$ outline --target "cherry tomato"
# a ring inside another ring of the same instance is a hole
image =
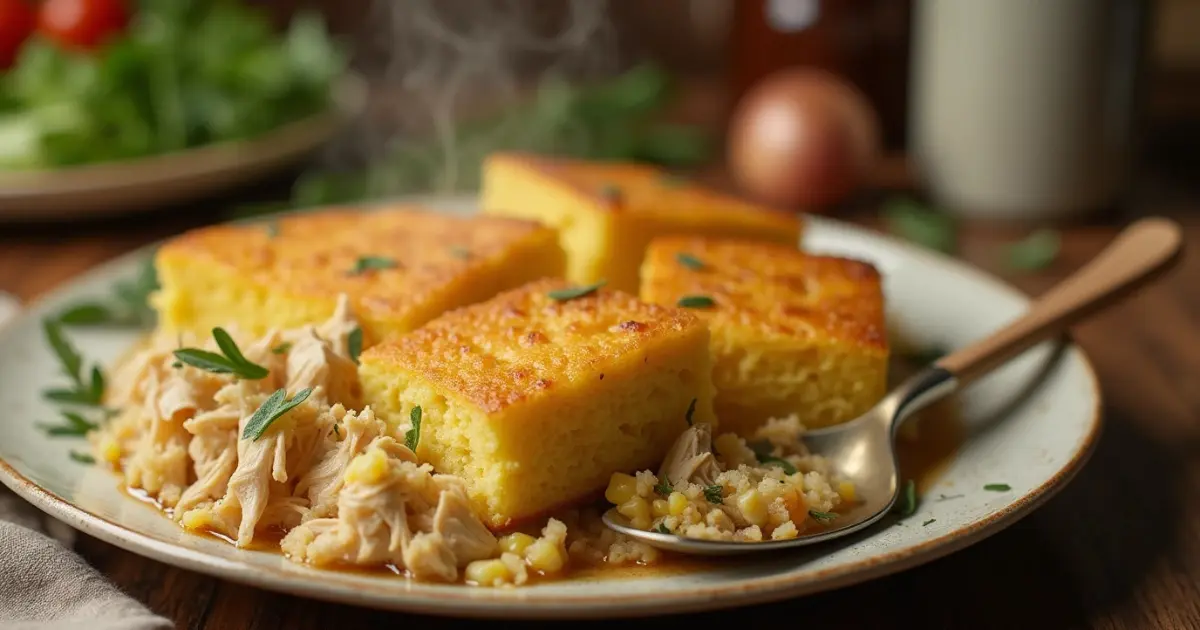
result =
[[[103,43],[108,37],[123,30],[128,21],[129,14],[124,0],[44,0],[38,15],[38,29],[40,33],[66,47],[78,49],[93,49]]]
[[[15,61],[24,42],[34,30],[36,25],[36,12],[23,0],[0,0],[0,69],[9,68]]]

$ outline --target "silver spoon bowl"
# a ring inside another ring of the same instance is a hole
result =
[[[609,528],[662,549],[697,555],[728,555],[767,552],[825,542],[864,530],[885,517],[901,495],[898,461],[894,445],[898,428],[914,413],[988,373],[1042,341],[1062,333],[1070,325],[1125,296],[1172,267],[1183,248],[1179,226],[1165,219],[1151,218],[1138,221],[1126,229],[1103,252],[1076,273],[1039,298],[1025,315],[989,336],[944,357],[905,380],[865,414],[847,423],[805,433],[801,438],[811,453],[825,458],[836,477],[852,482],[861,501],[827,525],[792,539],[759,541],[718,541],[638,529],[614,508],[605,512],[602,519]]]

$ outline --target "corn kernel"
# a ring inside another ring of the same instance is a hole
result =
[[[637,496],[637,482],[635,477],[622,473],[614,473],[610,479],[610,483],[605,493],[605,498],[611,503],[615,505],[620,505],[625,503]]]
[[[561,571],[566,562],[565,553],[555,544],[543,539],[532,543],[525,551],[525,556],[531,569],[545,573],[555,573]]]
[[[106,438],[100,444],[99,449],[102,459],[110,464],[115,466],[119,464],[122,452],[119,444],[113,438]]]
[[[672,492],[667,499],[669,512],[673,516],[681,516],[690,503],[682,492]]]
[[[767,503],[762,496],[757,490],[751,490],[742,494],[738,497],[737,504],[743,515],[749,523],[760,527],[766,525],[769,520],[769,515]]]
[[[180,521],[181,526],[187,530],[198,531],[206,530],[213,526],[214,524],[210,511],[205,509],[194,509],[185,513],[182,517]]]
[[[655,499],[651,504],[653,516],[658,517],[669,515],[669,506],[667,501],[663,499]]]
[[[630,524],[634,527],[640,529],[649,529],[651,522],[651,509],[649,503],[643,498],[634,496],[634,497],[623,503],[618,506],[618,512],[630,520]]]
[[[387,455],[380,449],[371,449],[355,457],[347,467],[344,477],[345,482],[350,483],[375,484],[382,480],[388,469]]]
[[[502,552],[507,552],[521,554],[532,544],[537,540],[529,534],[518,532],[504,536],[499,539],[499,546]]]
[[[839,495],[844,501],[851,502],[856,501],[856,489],[853,483],[849,481],[841,481],[838,485],[837,491]]]
[[[498,559],[472,561],[465,569],[465,576],[468,581],[481,586],[498,586],[512,581],[512,574],[504,562]]]

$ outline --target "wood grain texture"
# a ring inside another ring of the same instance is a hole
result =
[[[1106,428],[1094,457],[1073,483],[1041,509],[1005,531],[963,551],[895,576],[829,593],[773,604],[694,616],[749,628],[764,627],[782,615],[813,628],[901,628],[917,621],[923,628],[1200,629],[1200,376],[1200,254],[1190,252],[1173,274],[1126,302],[1075,328],[1075,336],[1097,366],[1105,397]],[[484,626],[480,623],[382,612],[300,599],[213,579],[142,558],[84,536],[77,548],[91,562],[133,596],[188,630],[340,628]],[[0,289],[32,299],[81,271],[143,243],[218,218],[212,209],[188,208],[160,217],[141,216],[113,223],[84,226],[6,228],[0,232]],[[1126,208],[1104,222],[1073,226],[1064,233],[1062,256],[1048,269],[1032,274],[1004,276],[1023,290],[1036,295],[1097,254],[1125,223],[1142,214],[1166,214],[1182,222],[1187,244],[1200,249],[1200,218],[1192,200],[1200,196],[1188,190],[1184,197],[1145,195],[1152,203]],[[990,228],[965,231],[962,257],[996,271],[995,246],[1008,235]],[[657,626],[691,620],[692,616],[629,622]],[[876,225],[873,213],[866,209],[850,217],[868,226]],[[579,627],[603,627],[598,622],[572,624]]]

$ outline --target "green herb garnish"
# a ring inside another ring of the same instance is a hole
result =
[[[183,368],[184,364],[180,361],[176,361],[171,364],[171,367],[175,369],[179,369]]]
[[[293,344],[290,342],[283,342],[271,349],[271,352],[274,354],[279,355],[287,353],[291,348]]]
[[[468,248],[461,246],[452,246],[450,250],[451,255],[459,259],[468,259],[472,256],[471,252]]]
[[[342,437],[339,425],[335,423],[332,427],[330,434],[336,436],[339,440]]]
[[[933,523],[937,520],[932,518],[923,522],[922,525],[923,527]]]
[[[715,484],[704,487],[703,492],[705,497],[710,503],[719,504],[723,503],[723,491],[722,486],[718,484]]]
[[[349,273],[351,275],[359,275],[364,273],[369,270],[377,270],[392,269],[398,267],[397,261],[391,258],[374,256],[365,256],[357,259],[354,266]]]
[[[677,306],[685,308],[708,308],[714,306],[715,302],[711,297],[699,295],[692,296],[684,296],[677,301]]]
[[[1009,269],[1024,271],[1032,271],[1042,269],[1053,263],[1058,256],[1061,245],[1061,237],[1057,231],[1049,229],[1040,229],[1030,234],[1025,238],[1017,242],[1008,245],[1005,251],[1005,263]]]
[[[693,398],[685,414],[685,419],[689,427],[693,426],[693,417],[697,403],[697,399]]]
[[[693,270],[700,270],[706,267],[704,263],[693,255],[681,252],[676,255],[676,260],[683,266]]]
[[[660,522],[655,528],[654,531],[658,533],[667,534],[671,534],[671,531],[666,527],[664,523]]]
[[[356,327],[348,334],[347,341],[347,348],[348,354],[352,361],[357,364],[362,351],[363,343],[363,332],[360,327]]]
[[[54,425],[44,424],[38,426],[50,436],[55,437],[82,437],[91,431],[97,429],[98,425],[88,420],[78,413],[66,411],[59,411],[65,421],[63,424]]]
[[[1011,490],[1011,486],[1007,484],[1001,483],[995,483],[991,484],[987,484],[984,486],[984,490],[998,492],[1006,492]]]
[[[885,223],[891,232],[909,241],[933,250],[949,253],[955,250],[957,241],[956,226],[953,220],[946,215],[924,207],[911,199],[901,198],[890,202],[885,206],[882,212]]]
[[[658,494],[662,496],[668,496],[673,490],[670,484],[667,479],[662,479],[654,486],[654,491]]]
[[[912,515],[917,510],[918,502],[916,491],[915,481],[911,479],[905,481],[893,510],[901,517],[907,517]]]
[[[299,391],[292,399],[287,399],[286,391],[283,387],[275,391],[255,412],[248,421],[242,433],[242,439],[258,440],[272,424],[286,413],[306,400],[312,391],[311,387]]]
[[[821,523],[827,523],[839,517],[838,514],[829,512],[824,512],[813,510],[809,510],[809,516]]]
[[[410,413],[411,427],[405,432],[405,444],[409,449],[415,453],[419,444],[422,418],[422,408],[419,406],[415,406]]]
[[[601,281],[594,284],[586,286],[561,289],[550,291],[547,295],[552,299],[558,301],[567,301],[586,296],[595,292],[607,283],[605,281]]]
[[[55,402],[80,405],[97,406],[102,402],[104,387],[104,377],[99,366],[92,366],[89,379],[84,377],[82,357],[65,336],[59,323],[51,319],[43,320],[43,328],[47,341],[57,356],[63,372],[71,380],[73,385],[71,389],[57,388],[44,391],[43,395],[48,399]]]
[[[258,380],[266,377],[269,373],[268,369],[246,359],[228,333],[223,328],[217,327],[211,332],[222,354],[194,348],[186,348],[175,350],[174,355],[180,362],[217,374],[233,374],[246,380]]]
[[[796,474],[798,471],[794,465],[784,459],[770,455],[760,455],[758,458],[759,462],[764,465],[778,466],[788,475]]]
[[[89,454],[71,450],[69,454],[70,459],[78,463],[86,465],[95,465],[95,458]]]
[[[147,257],[140,267],[138,275],[131,280],[119,281],[113,285],[112,295],[105,299],[80,302],[63,310],[56,318],[61,324],[72,326],[95,326],[99,325],[145,327],[152,327],[156,315],[148,302],[150,294],[159,288],[152,257]]]

